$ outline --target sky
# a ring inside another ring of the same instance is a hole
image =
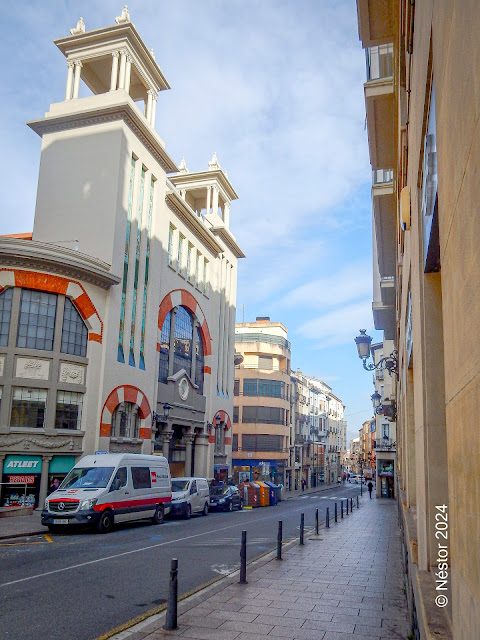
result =
[[[155,128],[165,142],[167,151],[178,164],[184,156],[190,171],[206,170],[214,151],[240,197],[231,208],[231,230],[248,258],[239,262],[237,321],[254,321],[256,316],[267,316],[286,325],[292,346],[292,368],[324,380],[344,403],[348,437],[356,437],[362,422],[371,417],[372,374],[363,370],[353,339],[363,327],[378,342],[382,336],[374,330],[371,308],[372,291],[371,169],[369,165],[364,103],[365,57],[358,37],[356,3],[352,0],[129,0],[130,17],[172,87],[159,95]],[[18,0],[2,7],[0,117],[0,164],[4,186],[0,234],[32,231],[41,140],[24,122],[41,117],[52,103],[64,100],[67,64],[52,40],[66,36],[82,15],[88,31],[112,24],[123,8],[122,1],[94,0]]]

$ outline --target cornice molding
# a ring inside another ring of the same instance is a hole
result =
[[[109,265],[78,252],[56,245],[30,240],[0,237],[0,265],[11,266],[17,266],[23,268],[36,269],[70,277],[95,285],[107,290],[112,286],[121,283],[121,277],[109,272]]]
[[[167,192],[165,199],[168,208],[179,217],[196,237],[202,242],[207,245],[211,252],[216,256],[223,250],[216,240],[190,207],[176,191],[172,190]]]
[[[83,109],[77,112],[61,114],[27,122],[28,126],[40,136],[47,134],[89,126],[113,122],[121,120],[127,125],[167,173],[177,172],[178,168],[162,145],[156,133],[135,105],[128,100],[114,105]]]
[[[233,236],[226,227],[222,226],[217,227],[212,227],[211,231],[214,235],[218,236],[237,258],[245,258],[246,256],[236,242]]]

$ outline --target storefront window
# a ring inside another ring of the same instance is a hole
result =
[[[11,427],[37,428],[44,428],[44,424],[47,398],[47,391],[42,389],[20,388],[13,388],[13,396],[11,416]]]
[[[38,456],[7,455],[4,461],[1,492],[2,497],[1,502],[1,507],[38,506],[41,473],[42,467],[42,458]]]

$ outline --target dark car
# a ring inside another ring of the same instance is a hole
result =
[[[233,511],[235,508],[242,509],[243,503],[239,489],[235,486],[223,485],[210,487],[210,510],[216,510]]]

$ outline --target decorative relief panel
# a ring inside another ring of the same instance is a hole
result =
[[[81,385],[85,384],[85,367],[75,364],[62,362],[60,365],[59,377],[59,381],[72,384],[77,384]]]
[[[136,453],[140,454],[142,447],[142,443],[122,442],[118,442],[110,441],[109,448],[109,453]]]
[[[49,378],[50,360],[43,360],[36,358],[28,358],[18,357],[16,361],[16,377],[22,378],[42,380],[48,380]]]
[[[5,358],[4,356],[0,356],[0,377],[4,375],[4,370]]]
[[[44,436],[34,437],[36,436],[22,436],[15,434],[0,436],[0,448],[14,447],[23,451],[28,451],[32,449],[36,451],[41,450],[61,450],[66,451],[81,450],[81,446],[80,441],[75,438],[77,442],[72,438],[67,437],[63,438],[56,436],[52,437]],[[84,434],[77,434],[80,436]]]

